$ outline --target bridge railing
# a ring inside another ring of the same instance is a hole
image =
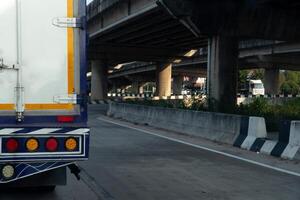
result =
[[[239,48],[241,49],[245,49],[261,47],[266,46],[274,45],[282,43],[281,41],[268,40],[264,40],[254,39],[252,40],[244,40],[240,41]]]
[[[122,71],[136,68],[141,67],[152,65],[154,65],[157,63],[153,62],[136,62],[138,61],[134,62],[124,65],[125,66],[117,71]]]

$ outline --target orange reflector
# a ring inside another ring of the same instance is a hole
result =
[[[26,143],[26,147],[28,151],[32,152],[36,151],[39,147],[39,143],[37,139],[33,138],[31,138],[27,140]]]
[[[76,150],[78,143],[77,145],[77,140],[74,138],[68,138],[65,142],[65,147],[68,151],[72,151]]]

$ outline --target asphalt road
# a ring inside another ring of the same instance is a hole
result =
[[[286,174],[242,161],[217,154],[144,133],[140,131],[122,127],[96,119],[105,111],[99,106],[92,106],[90,110],[90,125],[92,129],[91,154],[88,162],[80,163],[82,170],[82,180],[78,182],[70,175],[68,186],[58,187],[54,193],[48,193],[33,191],[26,192],[22,191],[9,191],[0,193],[0,200],[19,199],[25,200],[46,199],[56,200],[60,199],[109,200],[198,200],[202,199],[215,200],[300,200],[300,177]]]

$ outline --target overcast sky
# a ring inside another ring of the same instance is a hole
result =
[[[88,4],[94,0],[87,0],[87,4]]]

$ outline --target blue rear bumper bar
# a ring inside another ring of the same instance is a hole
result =
[[[90,129],[85,127],[77,128],[44,128],[46,127],[40,128],[35,127],[31,128],[0,128],[0,142],[1,146],[0,151],[0,183],[6,183],[37,174],[62,167],[66,166],[76,161],[87,160],[89,155],[89,139]],[[40,144],[39,150],[35,152],[28,152],[25,146],[25,142],[27,139],[32,137],[36,138],[43,143],[47,138],[54,137],[58,139],[59,147],[57,152],[47,152],[45,149],[44,144]],[[10,153],[6,151],[4,142],[10,138],[15,138],[22,142],[19,147],[18,151],[15,153]],[[64,149],[64,143],[65,139],[70,137],[75,138],[78,142],[78,148],[74,151],[71,152]],[[2,168],[6,165],[10,165],[14,167],[15,171],[14,177],[8,180],[2,177]]]

